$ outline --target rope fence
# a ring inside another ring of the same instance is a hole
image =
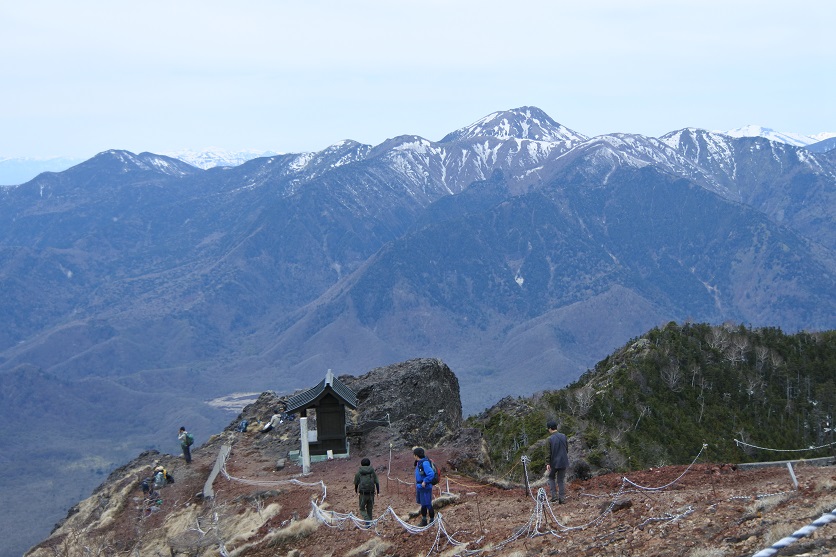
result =
[[[760,446],[750,444],[738,439],[734,439],[735,444],[739,447],[743,446],[765,451],[778,452],[806,452],[819,450],[830,447],[836,446],[836,441],[828,444],[799,449],[780,449],[760,447]]]
[[[427,554],[439,553],[447,546],[460,547],[483,542],[484,536],[468,541],[463,541],[449,531],[448,525],[440,511],[436,513],[435,520],[426,526],[415,526],[402,519],[390,505],[376,518],[368,521],[352,513],[343,513],[321,507],[327,496],[327,487],[323,481],[305,482],[296,479],[278,480],[252,480],[236,477],[228,473],[225,462],[220,472],[228,480],[259,487],[270,487],[289,484],[307,488],[321,489],[321,496],[311,502],[311,516],[329,528],[342,529],[349,525],[381,535],[380,526],[390,523],[412,535],[434,532],[434,540]],[[500,549],[519,539],[546,536],[561,538],[568,532],[582,530],[598,526],[610,515],[626,493],[635,492],[657,493],[672,487],[683,479],[692,469],[709,445],[703,444],[697,455],[677,478],[660,486],[644,486],[623,475],[617,492],[598,497],[609,497],[610,501],[596,517],[576,525],[564,524],[556,515],[544,487],[538,488],[536,495],[532,492],[529,470],[530,459],[524,455],[520,463],[524,469],[525,491],[533,500],[533,507],[527,521],[504,539],[492,545],[492,550]],[[821,526],[836,521],[836,508],[814,522],[753,556],[758,557],[771,557],[780,549],[811,533]],[[696,508],[690,505],[678,512],[667,512],[659,516],[646,518],[638,527],[641,528],[650,523],[674,523],[694,513]],[[459,550],[461,555],[477,555],[484,553],[485,549]],[[397,483],[414,487],[414,482],[407,482],[387,473],[387,478]],[[453,484],[475,489],[483,486],[471,486],[453,481]],[[757,495],[755,499],[786,493],[782,492],[777,494]],[[729,499],[751,499],[753,496],[729,497]],[[446,493],[450,494],[450,480],[448,479]],[[480,519],[479,533],[483,532]],[[391,448],[389,471],[391,471]],[[469,495],[478,495],[474,491]]]
[[[798,530],[789,536],[783,538],[768,548],[764,549],[753,555],[753,557],[770,557],[774,555],[781,549],[787,547],[802,538],[811,534],[820,527],[836,521],[836,509],[826,513],[810,524]]]

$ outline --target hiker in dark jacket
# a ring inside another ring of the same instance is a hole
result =
[[[184,457],[186,464],[191,464],[191,454],[190,447],[193,442],[193,437],[187,431],[184,427],[180,427],[178,437]]]
[[[565,500],[565,480],[566,470],[568,466],[568,443],[565,435],[557,431],[557,425],[555,421],[551,420],[547,423],[547,429],[550,435],[548,442],[549,447],[548,458],[546,469],[551,498],[551,502],[557,502],[562,505]]]
[[[355,492],[359,494],[359,505],[360,513],[367,522],[367,527],[373,519],[373,510],[375,493],[379,494],[380,488],[378,478],[374,469],[371,465],[369,458],[363,458],[359,469],[355,475],[354,482]]]
[[[433,522],[435,515],[432,503],[432,491],[433,489],[432,480],[435,476],[431,463],[425,454],[425,450],[421,447],[414,447],[413,452],[415,463],[416,501],[421,506],[420,513],[422,518],[419,526],[428,526],[427,515],[429,515],[429,522]]]

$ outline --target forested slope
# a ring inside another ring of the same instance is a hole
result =
[[[834,454],[833,412],[836,407],[836,332],[786,334],[775,328],[750,329],[744,326],[670,323],[629,342],[564,389],[544,391],[530,398],[507,398],[488,411],[470,419],[469,424],[484,430],[495,466],[511,470],[523,454],[530,455],[535,469],[544,464],[545,420],[556,417],[562,431],[569,436],[579,475],[598,469],[631,470],[669,464],[688,464],[706,444],[702,457],[716,462],[740,462],[821,457]]]

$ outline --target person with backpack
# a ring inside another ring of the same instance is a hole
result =
[[[551,497],[550,501],[563,504],[565,500],[565,477],[568,466],[568,444],[566,435],[558,432],[555,420],[549,420],[546,425],[548,431],[550,435],[548,442],[549,449],[546,470],[548,477],[548,483]]]
[[[236,428],[237,431],[242,433],[246,433],[248,428],[249,422],[247,419],[243,419],[238,425]]]
[[[368,527],[373,519],[373,510],[375,495],[375,491],[379,496],[380,488],[378,478],[374,469],[371,465],[369,458],[362,458],[360,467],[355,475],[354,482],[355,493],[359,493],[359,505],[360,513],[366,521]]]
[[[431,524],[435,517],[432,501],[433,480],[437,478],[437,474],[431,461],[426,456],[424,448],[420,447],[414,447],[413,452],[415,463],[416,501],[421,507],[420,512],[422,518],[419,526],[428,526],[427,515]]]
[[[160,489],[166,485],[167,485],[167,477],[168,475],[164,467],[160,466],[156,466],[154,470],[153,480],[153,488]]]
[[[154,481],[154,477],[148,477],[150,478],[145,478],[141,480],[140,485],[143,495],[147,497],[154,496],[154,492],[152,488]]]
[[[283,423],[283,413],[277,408],[274,413],[269,420],[261,430],[262,434],[269,432]]]
[[[179,432],[178,438],[180,442],[182,450],[186,464],[191,464],[191,455],[190,448],[194,441],[194,437],[184,428],[186,427],[180,427]]]

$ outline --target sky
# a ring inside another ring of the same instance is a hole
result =
[[[687,127],[724,131],[751,124],[807,135],[836,131],[836,1],[702,0],[540,0],[302,0],[145,0],[141,2],[11,0],[0,5],[0,157],[89,157],[108,149],[161,153],[212,148],[285,152],[317,151],[347,138],[374,146],[391,137],[412,133],[434,141],[493,112],[525,106],[537,106],[566,127],[589,136],[619,131],[654,136]]]

